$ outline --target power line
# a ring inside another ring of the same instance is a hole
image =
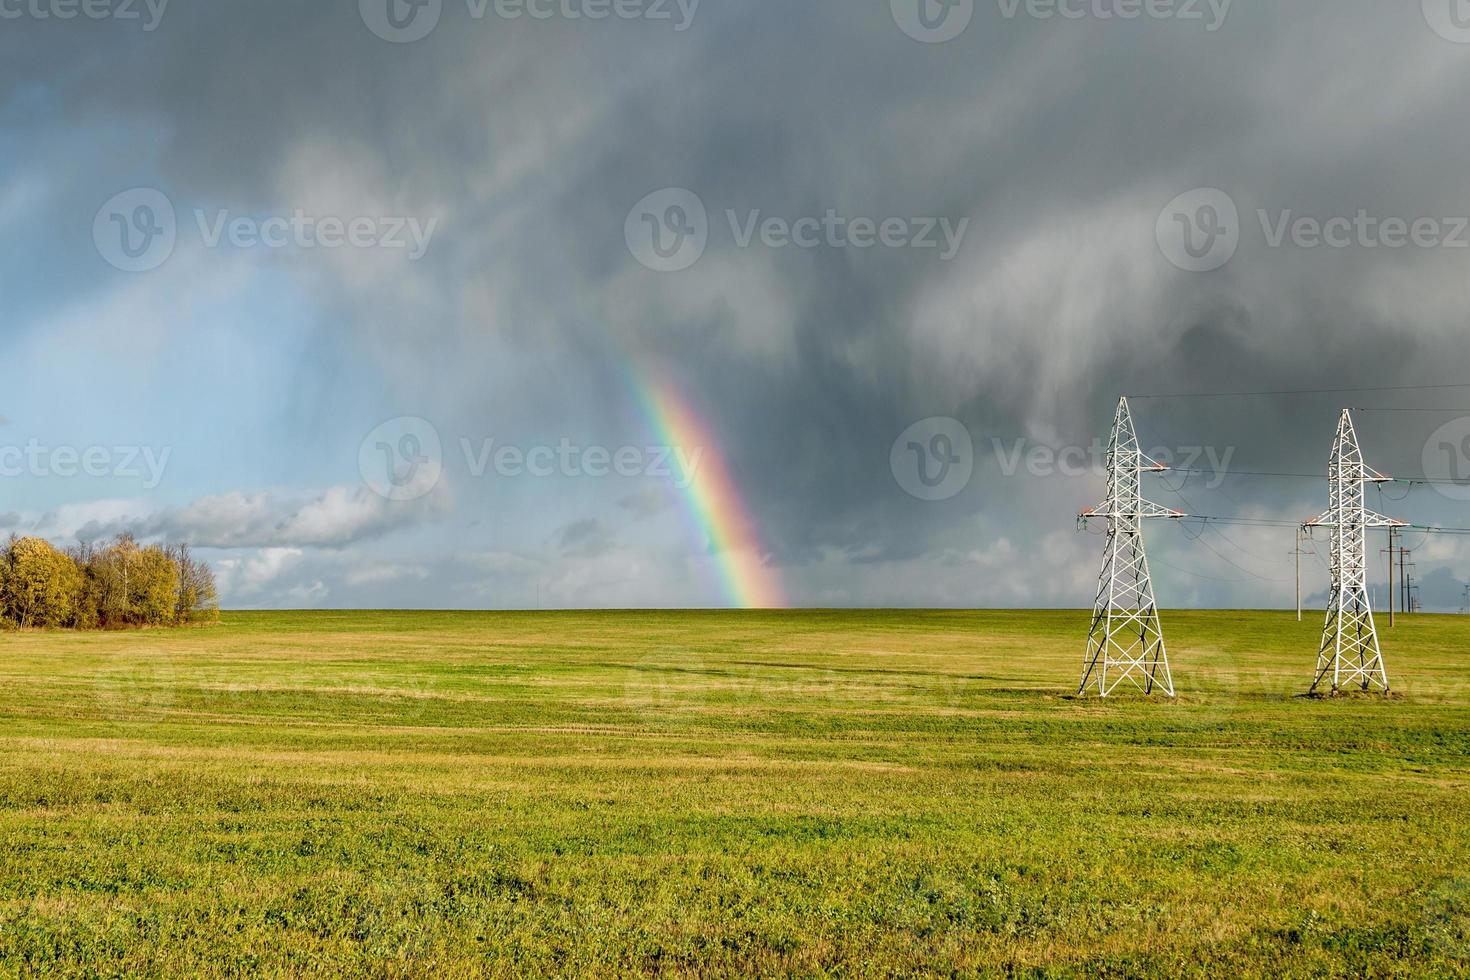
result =
[[[1353,410],[1362,413],[1372,414],[1393,413],[1455,414],[1465,414],[1470,415],[1470,408],[1408,408],[1400,407],[1378,408],[1366,408],[1358,407]]]
[[[1298,522],[1264,518],[1227,517],[1196,515],[1191,514],[1187,517],[1175,519],[1181,522],[1197,521],[1202,523],[1219,524],[1230,526],[1259,527],[1299,527],[1304,522]],[[1450,527],[1434,525],[1406,524],[1400,526],[1406,530],[1414,530],[1429,534],[1470,534],[1470,527]]]
[[[1245,391],[1168,393],[1136,394],[1128,397],[1136,399],[1188,399],[1242,397],[1265,397],[1375,392],[1417,391],[1463,389],[1470,388],[1470,383],[1457,383],[1453,384],[1344,387],[1330,388]]]
[[[1233,526],[1258,527],[1300,527],[1306,522],[1290,521],[1266,518],[1224,517],[1197,515],[1191,515],[1186,518],[1179,518],[1180,522],[1189,521],[1198,521],[1206,523],[1215,523]]]
[[[1198,534],[1191,537],[1193,541],[1199,544],[1230,566],[1259,581],[1277,582],[1286,580],[1269,578],[1241,565],[1222,553],[1204,539],[1204,531],[1211,530],[1223,540],[1242,553],[1259,560],[1266,561],[1252,554],[1220,531],[1217,525],[1202,523]],[[1182,494],[1182,488],[1169,487],[1166,482],[1165,487],[1179,499],[1191,511],[1196,509],[1193,503]]]
[[[1216,477],[1247,476],[1273,478],[1291,478],[1321,480],[1325,478],[1323,474],[1316,474],[1239,470],[1228,468],[1221,470],[1213,470],[1182,468],[1171,468],[1171,471],[1186,474]]]
[[[1307,479],[1321,481],[1326,479],[1324,474],[1293,473],[1289,472],[1236,470],[1232,468],[1213,470],[1171,467],[1169,471],[1185,474],[1224,478],[1234,476],[1247,476],[1265,478]],[[1399,484],[1411,487],[1416,486],[1448,486],[1465,487],[1470,486],[1470,481],[1422,477],[1408,478],[1388,477],[1382,482]]]
[[[1185,530],[1185,534],[1226,563],[1256,580],[1270,582],[1283,581],[1264,576],[1242,565],[1226,556],[1204,539],[1205,530],[1212,530],[1220,539],[1248,557],[1264,562],[1269,562],[1240,545],[1222,531],[1216,526],[1202,524],[1198,533],[1192,536]],[[1198,509],[1182,492],[1189,482],[1191,474],[1202,474],[1206,472],[1185,468],[1177,471],[1183,473],[1183,479],[1178,487],[1171,486],[1167,481],[1162,481],[1165,488],[1183,502],[1188,510],[1192,512]],[[1224,495],[1239,506],[1239,502],[1222,487],[1218,487]]]
[[[1226,578],[1209,575],[1176,565],[1164,559],[1155,557],[1151,560],[1156,564],[1195,578],[1207,581],[1225,584],[1248,584],[1255,580],[1270,581],[1276,580],[1263,579],[1258,575],[1249,572],[1251,578]]]
[[[1250,579],[1236,580],[1243,582],[1252,579],[1272,583],[1280,583],[1292,581],[1290,579],[1276,578],[1263,575],[1236,562],[1211,545],[1203,536],[1204,529],[1213,529],[1225,540],[1233,545],[1233,543],[1216,529],[1207,525],[1202,527],[1200,534],[1192,539],[1225,563],[1250,577]]]

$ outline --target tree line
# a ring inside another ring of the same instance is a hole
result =
[[[42,538],[11,536],[0,553],[0,626],[21,629],[45,628],[108,629],[148,626],[176,626],[212,622],[218,619],[219,601],[213,572],[206,563],[196,560],[187,545],[143,546],[127,533],[106,544],[83,543],[64,552]]]

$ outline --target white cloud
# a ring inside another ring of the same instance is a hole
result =
[[[244,598],[258,595],[271,583],[300,564],[304,556],[303,550],[291,548],[265,548],[249,556],[224,558],[213,563],[217,576],[217,582],[223,599]]]
[[[389,563],[385,564],[372,564],[352,567],[343,576],[343,582],[352,587],[385,584],[408,579],[423,581],[429,579],[430,573],[428,569],[420,565],[399,565]]]
[[[322,604],[330,594],[330,590],[322,581],[318,580],[308,585],[295,586],[286,592],[286,596],[291,603],[304,607],[313,607]]]
[[[247,493],[238,491],[201,498],[184,506],[139,514],[135,504],[111,504],[77,508],[54,526],[64,536],[98,539],[126,530],[141,538],[185,541],[202,548],[339,548],[433,520],[447,511],[449,494],[443,485],[427,496],[415,501],[390,501],[363,487],[333,487],[306,501],[265,492]]]

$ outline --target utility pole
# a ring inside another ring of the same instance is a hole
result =
[[[1301,578],[1301,556],[1305,553],[1303,549],[1304,538],[1309,529],[1304,525],[1297,527],[1296,536],[1296,546],[1293,553],[1295,557],[1296,609],[1297,621],[1301,622],[1303,617]]]
[[[1412,550],[1400,547],[1400,570],[1403,583],[1403,602],[1402,607],[1405,614],[1411,614],[1415,612],[1414,603],[1414,591],[1417,586],[1414,581],[1413,570],[1417,567],[1415,563],[1408,560],[1412,554]]]
[[[1388,560],[1388,602],[1389,624],[1391,628],[1395,626],[1395,603],[1394,599],[1395,589],[1395,539],[1398,532],[1396,528],[1390,527],[1388,531],[1388,547],[1386,551]]]
[[[1408,597],[1408,588],[1409,578],[1407,558],[1408,557],[1406,549],[1400,547],[1398,556],[1399,560],[1400,580],[1400,596],[1401,606],[1407,615],[1408,609],[1407,603]]]

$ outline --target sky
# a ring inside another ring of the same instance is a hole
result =
[[[1076,516],[1103,496],[1102,444],[1120,394],[1131,399],[1141,441],[1184,471],[1145,478],[1150,498],[1193,515],[1294,522],[1326,508],[1326,461],[1340,410],[1352,406],[1368,463],[1398,477],[1437,481],[1369,489],[1370,506],[1415,524],[1470,527],[1470,117],[1470,5],[1461,0],[1212,0],[194,0],[0,0],[0,530],[72,543],[129,531],[149,541],[190,541],[217,571],[227,608],[551,608],[767,606],[1080,607],[1091,604],[1104,540]],[[1293,528],[1155,521],[1146,532],[1162,606],[1290,606],[1294,592]],[[1470,535],[1406,533],[1426,607],[1457,611],[1470,579]],[[1301,566],[1308,603],[1325,601],[1327,545],[1320,532]],[[1382,605],[1382,534],[1369,542]],[[1349,393],[1140,397],[1343,389]]]

